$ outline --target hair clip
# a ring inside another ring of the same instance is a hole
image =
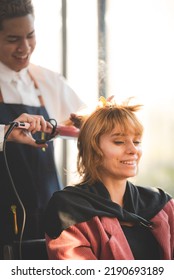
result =
[[[97,108],[101,108],[106,107],[112,108],[116,105],[114,100],[114,96],[112,95],[113,96],[106,98],[108,99],[104,98],[106,97],[100,96]]]
[[[107,100],[104,98],[106,97],[100,96],[99,101],[99,105],[98,103],[99,107],[105,107],[107,103]]]

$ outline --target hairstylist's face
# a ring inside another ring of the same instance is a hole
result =
[[[99,144],[101,149],[103,153],[103,161],[102,165],[100,169],[101,177],[104,178],[120,180],[135,176],[138,170],[138,164],[142,154],[141,145],[141,136],[137,135],[133,132],[129,132],[125,134],[121,133],[115,128],[111,133],[102,135]]]
[[[17,72],[28,66],[30,59],[30,57],[35,47],[36,43],[35,37],[34,22],[34,16],[30,14],[23,17],[19,17],[6,20],[3,21],[3,28],[0,32],[0,61],[13,70]]]

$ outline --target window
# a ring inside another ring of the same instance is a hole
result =
[[[144,105],[143,111],[141,115],[143,123],[145,127],[144,142],[144,152],[139,170],[139,174],[135,181],[140,184],[158,186],[164,188],[174,194],[173,186],[174,178],[174,115],[173,111],[174,97],[174,81],[173,83],[174,72],[174,2],[167,0],[150,0],[142,1],[134,0],[130,1],[108,0],[105,18],[106,25],[107,47],[107,95],[115,94],[119,101],[131,96],[135,96],[138,102]]]
[[[66,76],[73,89],[89,104],[95,103],[99,94],[103,93],[100,89],[100,74],[105,80],[105,92],[107,96],[114,94],[119,102],[131,96],[136,96],[135,102],[141,103],[145,106],[139,115],[145,127],[144,141],[143,146],[144,152],[137,177],[134,181],[138,184],[160,186],[173,194],[174,168],[174,116],[172,107],[174,103],[174,50],[174,3],[169,0],[148,0],[144,1],[134,0],[88,0],[84,1],[78,0],[68,0],[64,1],[52,0],[42,0],[42,10],[39,0],[33,0],[36,9],[37,49],[32,57],[34,62],[62,73],[62,23],[62,2],[66,3]],[[76,141],[70,140],[65,143],[66,151],[62,156],[67,158],[61,170],[67,169],[67,183],[73,181],[76,164]],[[98,30],[103,31],[104,41],[102,46],[99,36]],[[101,52],[105,55],[103,61],[99,61]],[[61,167],[63,158],[59,158]],[[103,9],[99,13],[99,7]]]

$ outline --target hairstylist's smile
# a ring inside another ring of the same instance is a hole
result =
[[[15,55],[14,57],[18,59],[23,60],[28,59],[29,55],[29,54],[25,55],[20,56],[22,55],[18,56],[20,55]]]

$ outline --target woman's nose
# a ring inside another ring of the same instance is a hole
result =
[[[133,154],[137,153],[138,150],[136,145],[131,141],[132,142],[127,143],[127,147],[125,148],[127,148],[127,152]]]

